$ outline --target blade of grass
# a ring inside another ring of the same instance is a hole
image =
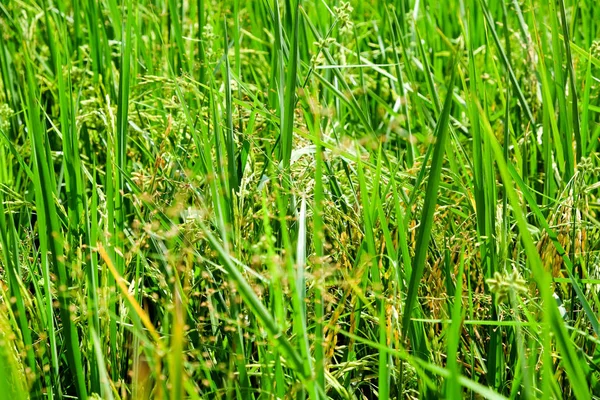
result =
[[[406,337],[411,324],[411,316],[417,302],[418,291],[421,278],[425,269],[428,249],[437,199],[446,140],[447,136],[449,118],[452,106],[452,99],[455,75],[455,66],[453,70],[447,89],[448,90],[440,117],[437,124],[435,135],[436,141],[431,164],[422,215],[420,219],[420,225],[417,238],[416,251],[412,265],[412,272],[405,303],[402,324],[403,335]]]

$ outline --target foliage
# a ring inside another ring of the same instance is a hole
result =
[[[598,215],[600,112],[600,10],[592,0],[339,1],[311,0],[218,1],[133,0],[17,0],[0,2],[0,390],[12,398],[194,399],[203,398],[245,399],[534,398],[600,398],[599,337],[600,234]]]

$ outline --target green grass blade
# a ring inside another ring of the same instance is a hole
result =
[[[455,74],[455,70],[453,67],[453,72],[447,87],[448,91],[445,99],[441,115],[436,126],[436,130],[435,135],[436,141],[431,164],[422,215],[420,219],[420,226],[417,239],[416,250],[412,265],[412,271],[402,319],[402,327],[403,333],[406,337],[411,324],[412,313],[417,303],[417,298],[420,282],[425,269],[428,249],[433,223],[433,216],[437,200],[440,177],[444,155],[448,129],[449,119],[452,106]]]

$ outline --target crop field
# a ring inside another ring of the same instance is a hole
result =
[[[341,399],[600,399],[600,4],[595,0],[68,0],[0,0],[0,399],[173,399]]]

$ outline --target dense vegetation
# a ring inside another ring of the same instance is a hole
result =
[[[208,399],[573,398],[600,398],[600,298],[600,233],[598,217],[600,110],[600,9],[595,0],[407,0],[383,1],[285,0],[227,1],[125,0],[3,0],[0,11],[0,398]]]

